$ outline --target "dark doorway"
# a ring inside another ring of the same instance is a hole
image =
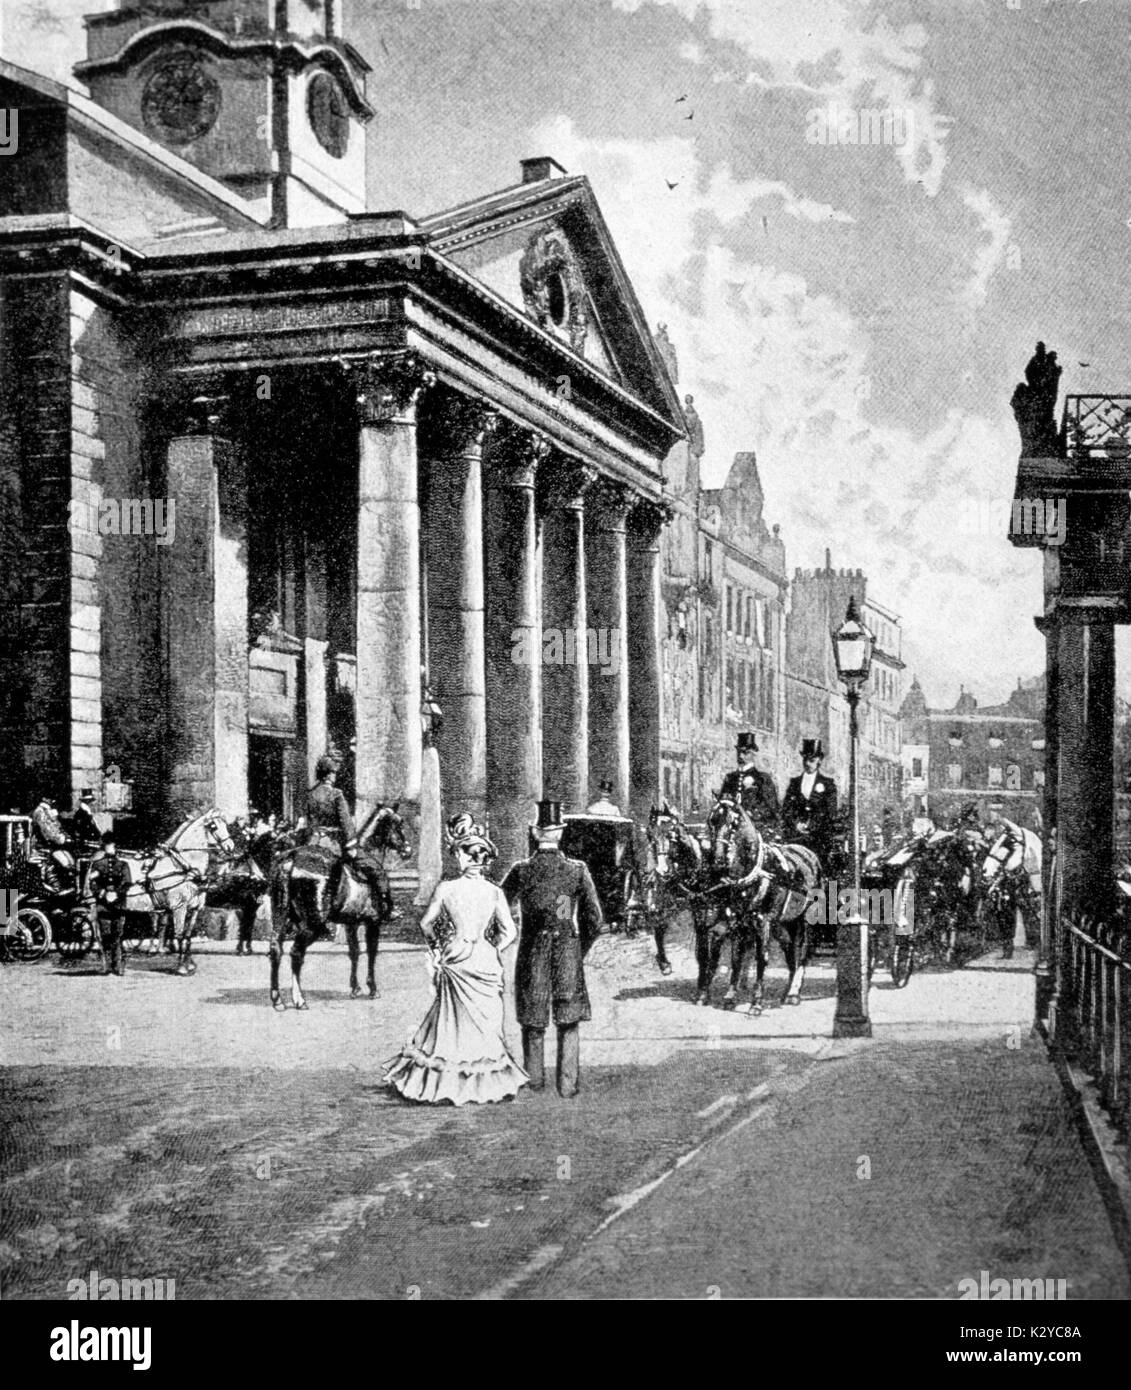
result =
[[[249,804],[266,816],[273,813],[280,818],[284,818],[286,793],[285,758],[288,745],[284,739],[252,734],[249,738]]]

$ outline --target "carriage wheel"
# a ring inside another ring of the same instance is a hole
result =
[[[55,943],[60,954],[66,960],[77,960],[83,958],[96,944],[96,935],[93,921],[87,911],[79,910],[72,915],[67,925],[65,936],[61,936]]]
[[[7,938],[7,954],[13,961],[30,962],[42,958],[52,945],[52,934],[50,922],[46,915],[37,909],[26,908],[18,911],[15,933]]]

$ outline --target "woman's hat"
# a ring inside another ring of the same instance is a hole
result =
[[[822,759],[826,756],[822,740],[818,738],[803,738],[800,750],[800,755],[803,760],[813,758]]]
[[[487,834],[483,826],[475,822],[470,813],[462,812],[450,817],[447,824],[447,835],[449,848],[453,851],[477,848],[485,849],[491,856],[497,856],[497,849]]]

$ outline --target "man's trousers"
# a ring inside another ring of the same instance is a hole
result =
[[[560,1095],[567,1099],[577,1095],[579,1088],[580,1056],[579,1023],[558,1026],[557,1069],[557,1087]],[[529,1076],[531,1089],[540,1090],[545,1085],[544,1060],[545,1028],[523,1027],[524,1068]]]

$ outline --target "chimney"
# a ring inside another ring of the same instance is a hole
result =
[[[521,183],[526,184],[567,176],[567,171],[556,160],[549,156],[540,156],[520,160],[522,175]]]

